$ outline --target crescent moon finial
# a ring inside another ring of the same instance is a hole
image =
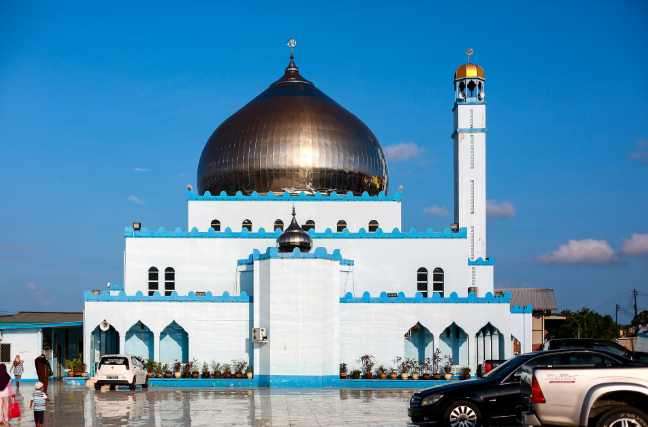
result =
[[[468,49],[467,48],[466,53],[468,57],[468,63],[470,63],[470,57],[473,53],[473,49]]]
[[[293,48],[295,47],[297,43],[295,39],[293,38],[289,38],[287,42],[287,46],[290,47],[291,51],[291,60],[293,57]]]

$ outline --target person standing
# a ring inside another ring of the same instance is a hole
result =
[[[9,404],[12,397],[15,399],[15,395],[13,392],[10,384],[11,378],[7,372],[5,364],[0,364],[0,424],[9,424]]]
[[[24,370],[23,361],[21,360],[19,355],[16,355],[16,357],[11,367],[9,372],[11,373],[13,371],[16,383],[16,386],[18,390],[22,374]]]
[[[46,393],[48,386],[48,380],[52,373],[51,367],[44,354],[35,359],[35,363],[37,375],[40,382],[43,383],[43,392]]]
[[[34,420],[37,427],[42,427],[44,423],[44,418],[46,406],[46,402],[49,402],[50,400],[46,393],[43,390],[44,384],[41,382],[37,382],[35,385],[35,390],[32,395],[30,403],[30,410],[33,406],[34,414]]]

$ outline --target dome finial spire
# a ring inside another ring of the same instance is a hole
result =
[[[290,58],[291,60],[294,59],[293,50],[297,43],[295,39],[294,38],[290,38],[287,42],[287,46],[290,47],[291,51],[291,55]]]
[[[466,62],[470,63],[470,57],[473,53],[473,49],[468,49],[467,48],[466,53],[468,57],[468,61]]]

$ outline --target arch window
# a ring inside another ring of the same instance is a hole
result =
[[[167,267],[165,270],[165,296],[170,296],[171,294],[175,289],[175,271],[172,267]]]
[[[373,233],[379,228],[379,223],[375,220],[373,220],[369,222],[368,232]]]
[[[341,220],[337,222],[337,232],[339,233],[343,231],[345,229],[347,229],[347,225],[346,221],[342,220]]]
[[[252,232],[252,222],[249,220],[247,219],[243,221],[242,225],[242,229],[246,229],[250,232]]]
[[[273,230],[279,229],[282,231],[284,231],[284,223],[282,220],[278,219],[274,222]]]
[[[219,220],[213,220],[211,223],[211,228],[213,228],[215,232],[220,232],[221,230],[221,224]]]
[[[433,272],[433,292],[438,293],[442,297],[444,297],[444,271],[440,268],[435,268]]]
[[[311,229],[315,230],[315,222],[312,220],[308,220],[302,227],[303,230],[307,232]]]
[[[155,267],[151,267],[148,272],[148,295],[151,296],[155,293],[154,292],[159,290],[159,270]]]
[[[428,270],[425,268],[419,268],[417,271],[417,292],[421,292],[423,296],[423,297],[427,297],[428,285]]]

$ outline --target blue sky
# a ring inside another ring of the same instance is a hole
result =
[[[634,289],[648,290],[648,101],[645,76],[648,65],[648,3],[642,1],[449,3],[350,2],[302,3],[232,2],[66,3],[7,1],[0,3],[0,287],[0,311],[82,311],[82,290],[103,288],[107,282],[123,281],[123,227],[139,220],[150,228],[187,228],[186,184],[195,185],[197,164],[205,142],[219,124],[281,76],[288,61],[287,37],[297,38],[296,61],[304,76],[370,126],[390,156],[391,189],[404,185],[403,227],[442,229],[450,224],[452,209],[452,81],[454,70],[465,61],[464,50],[474,48],[473,61],[485,69],[488,107],[487,192],[491,204],[487,251],[495,260],[495,283],[502,287],[554,287],[559,307],[578,307],[585,303],[611,313],[617,300],[601,300]],[[648,298],[641,298],[638,305],[648,308]]]

